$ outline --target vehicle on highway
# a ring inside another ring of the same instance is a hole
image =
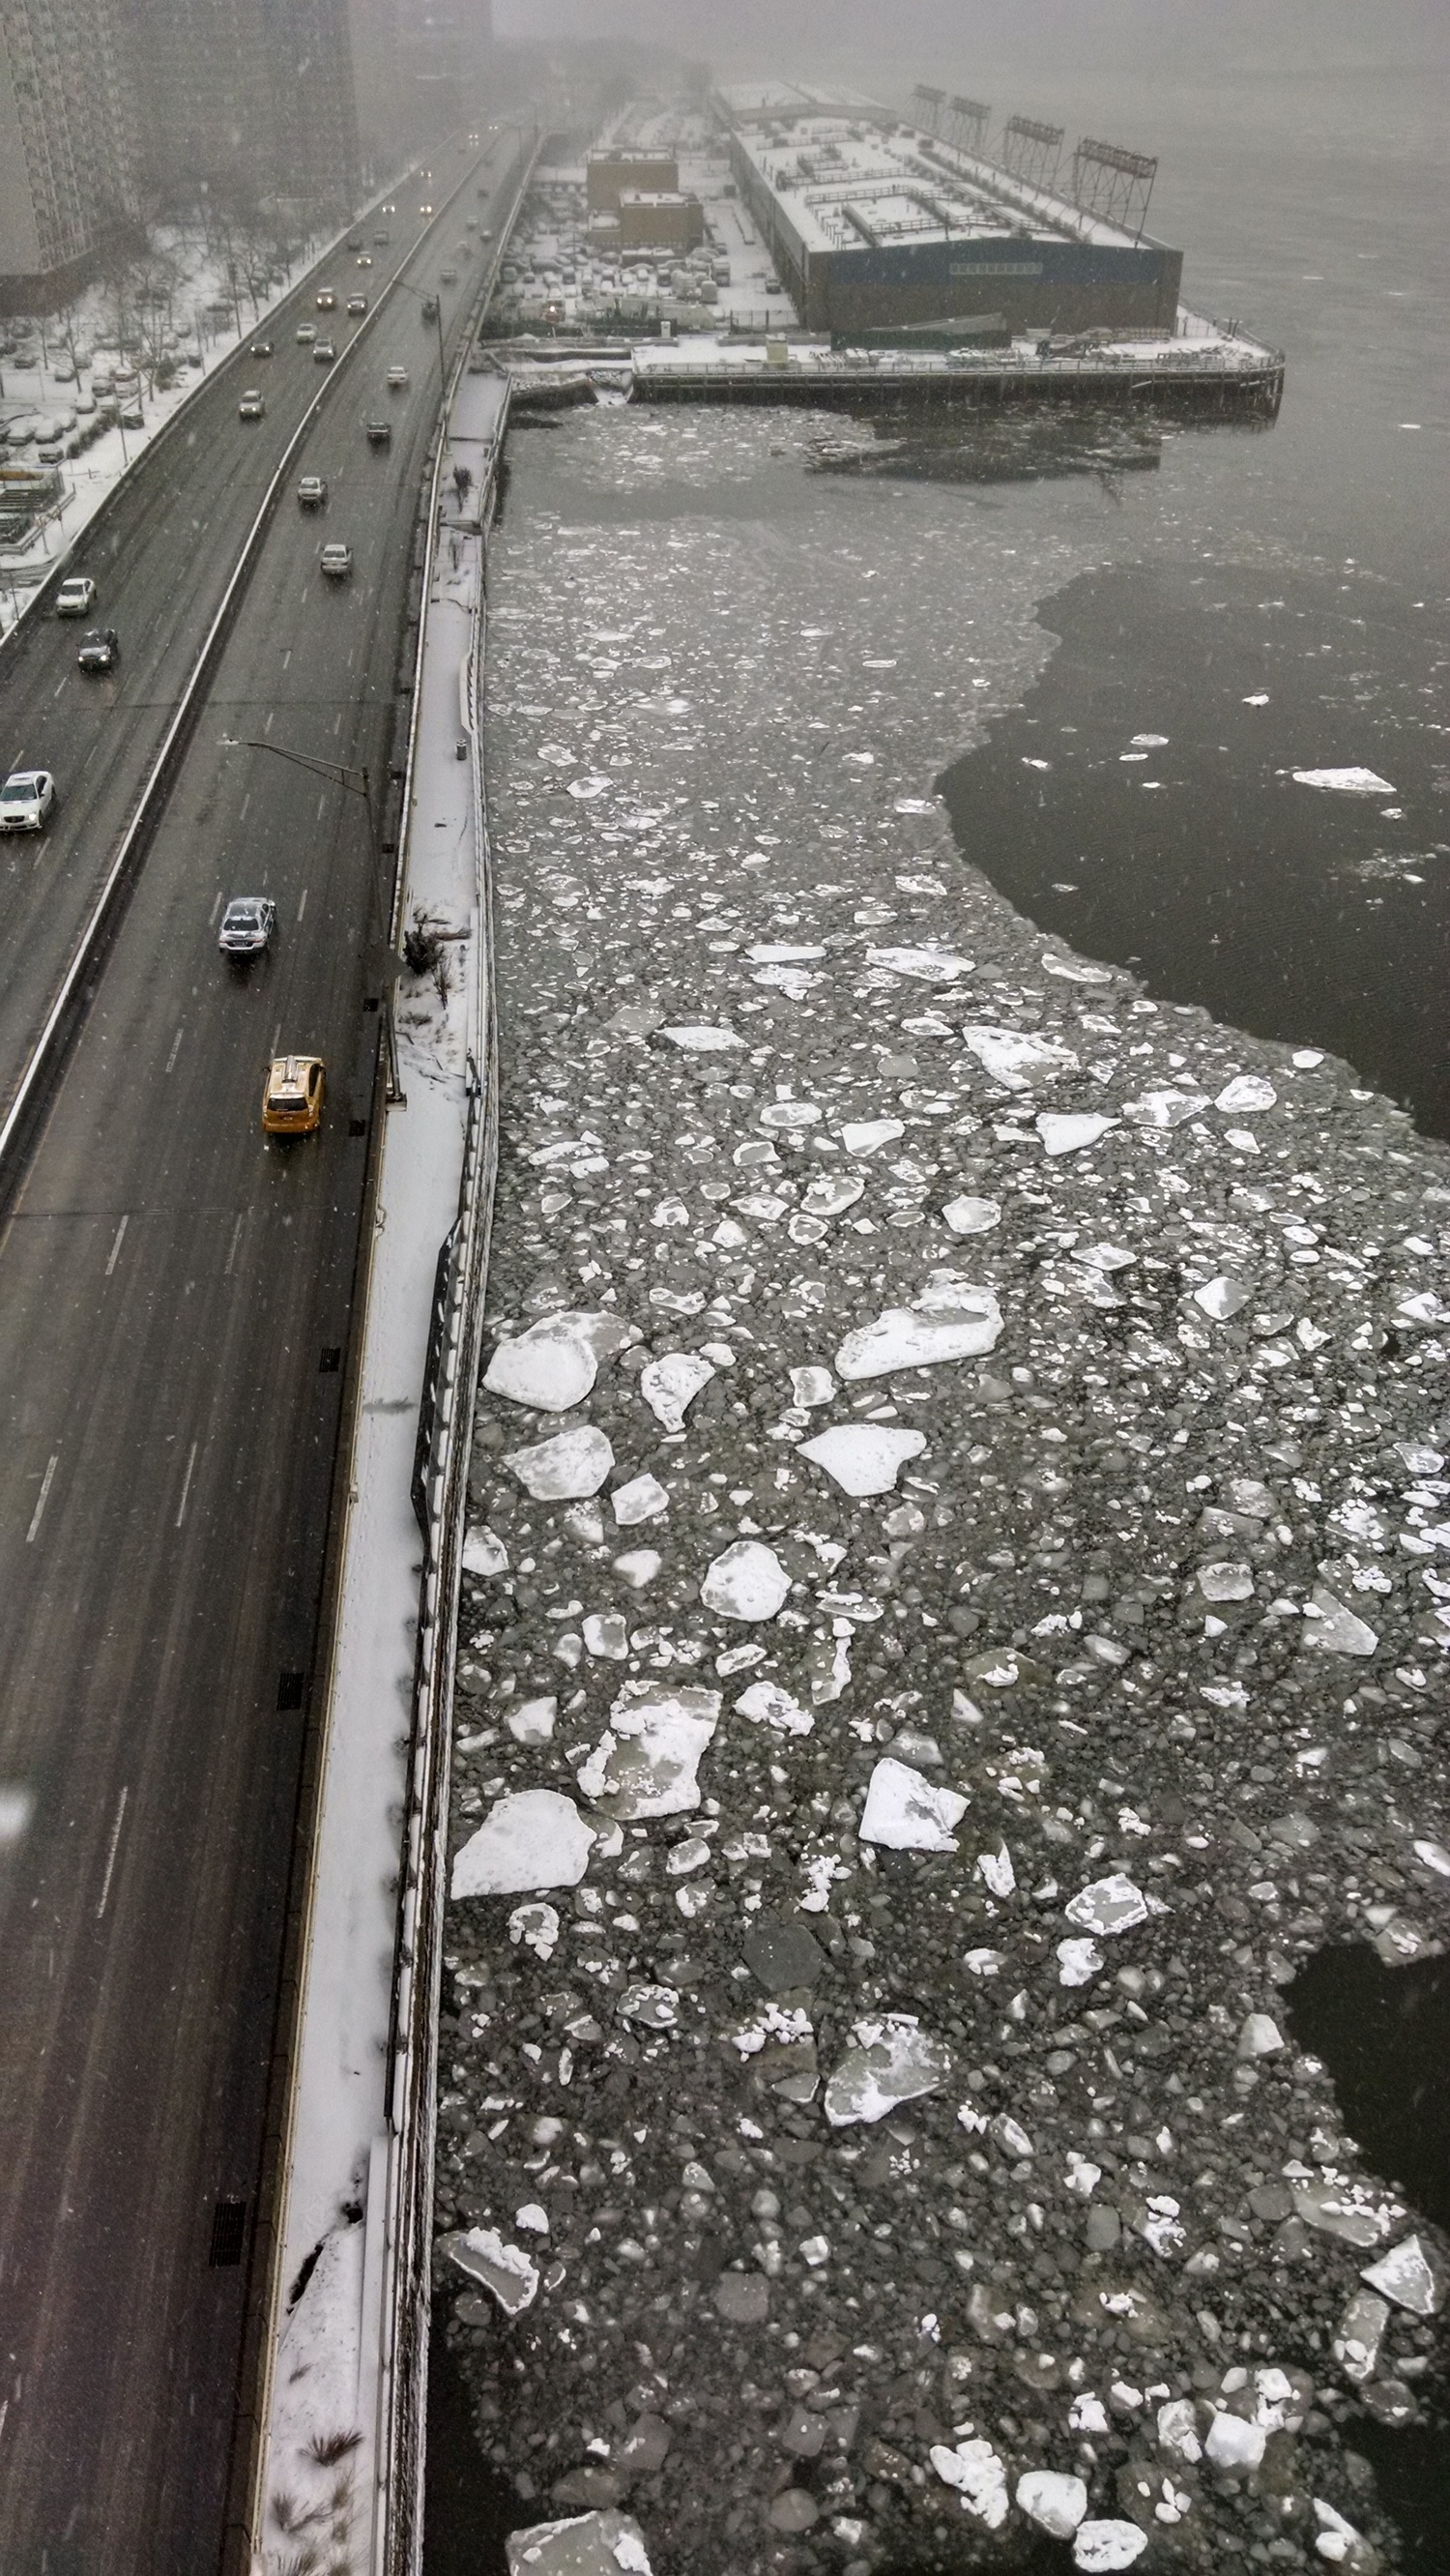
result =
[[[56,801],[54,777],[44,770],[14,771],[0,786],[0,832],[39,832],[43,829]]]
[[[368,300],[365,294],[354,294],[347,299],[346,310],[349,316],[360,316],[365,315],[368,309]]]
[[[366,425],[366,436],[369,444],[378,447],[389,446],[391,438],[391,422],[385,418],[369,419]]]
[[[355,235],[348,238],[346,245],[348,250],[354,252],[359,251],[362,247],[362,235]]]
[[[119,642],[116,630],[106,627],[92,629],[84,636],[77,655],[78,666],[85,672],[105,672],[114,668],[119,659]]]
[[[56,614],[60,616],[77,616],[89,614],[96,601],[97,594],[95,582],[88,576],[69,576],[61,583],[56,598]]]
[[[402,390],[408,388],[410,380],[408,368],[401,365],[394,365],[387,370],[386,385],[389,390]]]
[[[273,355],[273,345],[270,340],[262,339],[251,344],[249,353],[255,358],[261,360],[269,360]]]
[[[356,259],[355,266],[360,269],[370,269],[373,264],[371,256],[367,254],[363,254]]]
[[[336,356],[336,347],[331,341],[317,340],[314,345],[313,354],[315,363],[332,363]]]
[[[381,210],[384,215],[391,216],[396,215],[397,209],[395,202],[388,202],[383,205]]]
[[[318,312],[330,312],[336,310],[337,300],[336,293],[330,289],[323,289],[316,294],[315,303]]]
[[[313,1133],[320,1127],[325,1093],[325,1065],[320,1057],[292,1055],[274,1058],[269,1067],[263,1093],[262,1124],[265,1132],[284,1136]]]
[[[418,211],[421,216],[431,216],[434,210],[431,203],[424,202],[420,204]]]
[[[296,498],[301,508],[311,510],[325,506],[328,495],[327,483],[321,476],[309,474],[300,479],[297,487]]]
[[[296,328],[295,339],[298,344],[307,344],[317,341],[317,330],[315,324],[303,323]]]
[[[390,232],[386,229],[381,229],[374,232],[373,239],[375,246],[382,247],[390,244]]]
[[[243,420],[258,420],[265,416],[265,401],[259,390],[251,388],[244,391],[238,403],[238,417]]]
[[[352,550],[347,543],[338,541],[326,544],[322,547],[319,558],[320,570],[327,579],[342,580],[350,577],[353,565]]]
[[[231,898],[226,905],[218,932],[218,946],[230,958],[243,961],[267,951],[276,920],[276,905],[273,899],[263,896]]]
[[[436,294],[426,294],[422,300],[422,317],[426,320],[435,320],[439,313],[439,300]]]
[[[440,283],[445,286],[457,283],[457,270],[450,266],[443,268],[440,272]]]

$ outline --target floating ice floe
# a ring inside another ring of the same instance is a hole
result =
[[[1330,2181],[1313,2177],[1291,2184],[1295,2216],[1319,2231],[1366,2250],[1382,2242],[1399,2214],[1398,2205],[1358,2181]]]
[[[727,1051],[744,1047],[746,1041],[729,1027],[707,1024],[665,1025],[659,1033],[682,1051],[703,1053]]]
[[[582,1623],[583,1639],[587,1651],[592,1657],[616,1660],[626,1660],[629,1651],[626,1623],[622,1615],[617,1613],[595,1613],[585,1616]]]
[[[1213,1105],[1219,1110],[1232,1113],[1269,1110],[1276,1105],[1278,1095],[1274,1084],[1264,1076],[1249,1075],[1233,1077],[1216,1097]]]
[[[1281,2052],[1286,2044],[1272,2016],[1259,2012],[1247,2015],[1239,2031],[1236,2052],[1241,2061],[1252,2062]]]
[[[595,1382],[600,1361],[640,1340],[638,1331],[611,1314],[595,1312],[562,1312],[545,1317],[520,1334],[496,1344],[482,1383],[489,1391],[532,1409],[560,1412],[568,1410],[589,1394]]]
[[[490,1577],[506,1572],[510,1566],[507,1549],[488,1525],[474,1525],[467,1530],[461,1554],[461,1563],[464,1572],[480,1577]]]
[[[877,1120],[844,1124],[841,1133],[846,1152],[864,1159],[884,1145],[902,1137],[906,1133],[904,1122],[893,1118],[883,1118]]]
[[[798,1408],[807,1409],[829,1402],[836,1391],[835,1381],[831,1371],[818,1365],[791,1368],[792,1401]]]
[[[584,1877],[596,1834],[569,1796],[550,1790],[529,1790],[503,1796],[454,1858],[451,1880],[452,1898],[523,1893],[577,1885]]]
[[[1100,1972],[1105,1962],[1095,1940],[1087,1937],[1065,1939],[1057,1944],[1057,1955],[1060,1962],[1059,1984],[1067,1988],[1085,1986]]]
[[[623,1552],[612,1560],[613,1571],[635,1590],[643,1589],[658,1576],[662,1569],[663,1560],[657,1551],[648,1548]]]
[[[896,799],[893,806],[893,811],[902,815],[927,815],[935,812],[935,800],[910,797]]]
[[[1413,1841],[1413,1849],[1417,1858],[1439,1876],[1450,1878],[1450,1852],[1438,1840],[1422,1838]]]
[[[821,1468],[847,1494],[860,1499],[893,1491],[901,1468],[909,1459],[919,1456],[927,1446],[925,1435],[917,1430],[870,1423],[831,1427],[800,1445],[798,1454]]]
[[[1220,1275],[1191,1291],[1193,1300],[1210,1320],[1228,1321],[1250,1302],[1250,1292],[1241,1282],[1227,1275]]]
[[[647,1364],[639,1375],[640,1392],[666,1432],[681,1431],[689,1405],[716,1373],[713,1364],[699,1353],[673,1352]]]
[[[1052,954],[1043,954],[1041,962],[1044,971],[1057,977],[1081,985],[1108,985],[1114,980],[1113,971],[1104,966],[1068,959]]]
[[[1013,1091],[1025,1091],[1038,1083],[1077,1068],[1079,1060],[1074,1052],[1057,1041],[1014,1029],[983,1024],[968,1024],[961,1031],[965,1043],[992,1079]]]
[[[1373,2563],[1367,2556],[1362,2538],[1357,2529],[1324,2500],[1316,2497],[1312,2501],[1317,2526],[1316,2553],[1329,2564],[1366,2566]]]
[[[1363,1657],[1375,1654],[1379,1641],[1376,1632],[1323,1586],[1316,1586],[1304,1611],[1305,1626],[1302,1637],[1305,1645],[1324,1651]]]
[[[642,2531],[634,2519],[615,2510],[600,2510],[574,2518],[539,2524],[511,2533],[504,2542],[509,2576],[652,2576]]]
[[[976,1873],[994,1896],[1004,1900],[1014,1893],[1016,1885],[1015,1869],[1006,1844],[1002,1842],[995,1851],[978,1853],[975,1865]]]
[[[1152,1090],[1124,1104],[1122,1116],[1134,1124],[1160,1131],[1170,1130],[1201,1114],[1210,1104],[1206,1094],[1170,1088]]]
[[[888,1757],[878,1761],[872,1773],[858,1833],[860,1840],[889,1848],[954,1853],[959,1847],[953,1829],[967,1810],[968,1800],[958,1792],[933,1784],[901,1761]]]
[[[1090,1933],[1108,1937],[1134,1927],[1148,1919],[1149,1907],[1147,1899],[1124,1873],[1112,1873],[1107,1877],[1086,1887],[1070,1900],[1064,1909],[1068,1919]]]
[[[964,1195],[948,1203],[942,1210],[944,1221],[954,1234],[965,1237],[991,1231],[1001,1222],[1002,1209],[996,1200]]]
[[[902,2102],[936,2090],[948,2077],[950,2062],[946,2049],[923,2032],[915,2016],[890,2014],[853,2025],[853,2046],[846,2053],[825,2087],[824,2106],[832,2127],[879,2121]]]
[[[981,2438],[962,2439],[952,2449],[944,2445],[933,2445],[929,2455],[934,2469],[943,2482],[958,2492],[964,2509],[993,2529],[1000,2528],[1009,2511],[1008,2475],[1004,2464],[989,2442]]]
[[[1332,2345],[1334,2357],[1351,2381],[1358,2385],[1373,2378],[1377,2371],[1382,2341],[1390,2320],[1390,2306],[1386,2300],[1367,2290],[1355,2292],[1348,2302]]]
[[[505,2242],[495,2229],[476,2227],[439,2239],[439,2248],[458,2269],[487,2288],[507,2317],[517,2316],[531,2306],[539,2290],[540,2274],[526,2250]]]
[[[867,964],[889,970],[897,975],[937,985],[951,984],[975,972],[974,961],[950,950],[927,947],[867,948]]]
[[[790,1694],[777,1684],[762,1679],[749,1686],[734,1702],[735,1709],[754,1722],[763,1724],[782,1734],[805,1735],[813,1731],[814,1719]]]
[[[1261,2465],[1267,2445],[1265,2429],[1230,2411],[1216,2413],[1208,2429],[1203,2446],[1207,2458],[1214,2467],[1229,2473],[1249,2473]]]
[[[852,1382],[891,1374],[897,1371],[983,1355],[994,1347],[1004,1326],[996,1297],[989,1289],[961,1286],[955,1292],[953,1312],[945,1312],[938,1306],[929,1317],[905,1308],[888,1309],[872,1323],[848,1335],[836,1354],[836,1372],[843,1381]]]
[[[609,1437],[590,1424],[568,1429],[539,1444],[505,1454],[504,1462],[535,1500],[557,1500],[593,1496],[603,1485],[615,1462]]]
[[[511,1736],[521,1745],[536,1746],[551,1740],[558,1713],[557,1696],[541,1696],[527,1700],[506,1710],[505,1723]]]
[[[743,1540],[734,1544],[711,1562],[701,1586],[701,1599],[716,1615],[744,1621],[764,1621],[774,1618],[789,1597],[790,1579],[774,1550],[759,1541]]]
[[[1354,794],[1395,794],[1396,790],[1371,769],[1361,766],[1348,766],[1308,769],[1293,769],[1292,774],[1294,781],[1314,788]]]
[[[1133,2565],[1148,2546],[1149,2533],[1137,2524],[1123,2519],[1111,2518],[1083,2522],[1079,2526],[1074,2540],[1073,2566],[1088,2576],[1110,2576]]]
[[[612,1706],[608,1728],[576,1776],[584,1795],[618,1821],[627,1822],[688,1811],[700,1805],[697,1766],[717,1727],[721,1694],[704,1688],[683,1687],[671,1692],[642,1681],[627,1682]]]
[[[609,792],[613,783],[608,776],[596,773],[587,773],[568,782],[567,792],[578,801],[593,801]]]
[[[1088,2501],[1088,2490],[1083,2480],[1076,2475],[1046,2471],[1029,2471],[1019,2478],[1015,2492],[1015,2500],[1020,2510],[1052,2537],[1065,2539],[1073,2536],[1085,2517]]]
[[[1434,2248],[1416,2234],[1400,2242],[1374,2264],[1362,2270],[1361,2278],[1374,2290],[1415,2315],[1424,2317],[1437,2313],[1444,2302],[1447,2283],[1446,2271]]]
[[[1048,1156],[1053,1159],[1082,1149],[1095,1143],[1118,1122],[1115,1118],[1099,1113],[1060,1113],[1042,1112],[1034,1120],[1036,1130]]]
[[[864,1193],[865,1183],[860,1178],[846,1175],[826,1175],[813,1180],[808,1185],[802,1199],[802,1209],[813,1217],[826,1218],[839,1214],[858,1202]]]
[[[1235,1602],[1253,1597],[1255,1589],[1253,1570],[1247,1563],[1223,1561],[1208,1562],[1198,1568],[1196,1579],[1199,1590],[1205,1598],[1217,1602]]]
[[[610,1500],[616,1521],[621,1527],[629,1527],[660,1516],[669,1509],[669,1492],[651,1473],[646,1471],[613,1491]]]
[[[508,1934],[511,1945],[530,1949],[545,1963],[551,1957],[558,1943],[561,1919],[552,1904],[533,1902],[515,1909],[508,1922]]]

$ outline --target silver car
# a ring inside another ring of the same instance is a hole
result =
[[[234,897],[227,902],[218,933],[218,946],[228,957],[245,959],[267,951],[276,920],[276,904],[270,897]]]
[[[0,787],[0,832],[42,832],[56,801],[53,775],[41,769],[11,773]]]

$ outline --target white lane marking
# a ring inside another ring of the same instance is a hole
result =
[[[335,736],[340,733],[342,721],[342,712],[340,709],[335,717],[334,728],[334,732]]]
[[[179,1027],[169,1053],[164,1070],[168,1076],[173,1068],[183,1038],[183,1029]]]
[[[280,1022],[275,1028],[269,1053],[272,1058],[276,1057],[280,1035]]]
[[[282,667],[285,672],[290,662],[292,655],[292,648],[287,648],[283,658]]]
[[[251,800],[251,792],[249,789],[244,797],[240,813],[239,819],[245,819]]]
[[[222,904],[223,898],[222,891],[218,890],[209,918],[209,927],[214,926],[217,916]]]
[[[194,1441],[191,1445],[181,1498],[174,1526],[179,1529],[183,1522],[198,1451],[198,1443]]]
[[[63,678],[53,693],[53,702],[58,698],[63,691],[67,683],[65,678]]]
[[[242,1214],[237,1216],[224,1269],[224,1276],[229,1277],[232,1273],[235,1258],[246,1216]]]
[[[129,1796],[129,1784],[125,1784],[121,1790],[109,1845],[107,1862],[100,1899],[95,1912],[98,1922],[104,1915],[108,1900],[124,1817]]]
[[[304,888],[299,899],[297,917],[299,924],[303,918],[305,911],[308,889]]]
[[[265,720],[264,727],[264,732],[270,733],[274,720],[275,710],[269,712]]]
[[[108,1279],[114,1272],[121,1247],[127,1228],[129,1220],[128,1214],[123,1214],[119,1224],[105,1269],[105,1275]]]
[[[319,797],[317,812],[317,819],[320,820],[324,813],[327,801],[325,790]]]
[[[52,1453],[45,1470],[37,1503],[27,1533],[27,1544],[34,1543],[51,1487],[58,1462],[58,1453]]]

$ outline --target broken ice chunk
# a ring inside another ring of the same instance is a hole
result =
[[[935,2090],[946,2080],[951,2065],[946,2049],[923,2032],[915,2015],[887,2014],[878,2019],[858,2021],[852,2028],[853,2047],[847,2051],[827,2085],[823,2104],[832,2127],[879,2121],[900,2103]]]
[[[1072,2538],[1087,2511],[1088,2491],[1082,2479],[1076,2475],[1039,2470],[1026,2472],[1018,2480],[1014,2496],[1019,2509],[1053,2538]]]
[[[968,1800],[959,1793],[931,1783],[904,1763],[888,1757],[879,1761],[873,1770],[859,1830],[860,1840],[889,1848],[953,1853],[959,1848],[953,1829],[967,1809]]]
[[[929,2454],[933,2468],[944,2483],[958,2491],[964,2508],[995,2531],[1006,2519],[1009,2508],[1007,2471],[1000,2457],[986,2439],[972,2438],[959,2441],[954,2448],[934,2444]]]
[[[582,1819],[572,1798],[549,1789],[513,1793],[498,1800],[481,1825],[455,1855],[451,1879],[452,1899],[530,1892],[577,1885],[584,1878],[596,1830]]]
[[[675,2026],[678,2019],[679,1996],[673,1988],[636,1982],[623,1988],[615,2008],[618,2018],[627,2022],[636,2022],[650,2029],[663,2029]]]
[[[804,1409],[814,1407],[830,1401],[835,1392],[835,1381],[831,1372],[825,1368],[808,1366],[791,1369],[792,1400],[795,1405]]]
[[[535,1500],[559,1500],[592,1495],[599,1490],[614,1465],[614,1454],[608,1437],[592,1425],[582,1425],[560,1433],[545,1442],[505,1454],[505,1462]]]
[[[1196,1578],[1200,1591],[1209,1600],[1230,1602],[1248,1599],[1254,1595],[1255,1587],[1253,1571],[1247,1563],[1219,1561],[1207,1563],[1199,1567]]]
[[[1061,1963],[1059,1982],[1064,1987],[1087,1986],[1104,1965],[1102,1954],[1093,1938],[1066,1938],[1057,1945],[1057,1955]]]
[[[954,1234],[965,1237],[990,1231],[1001,1222],[1001,1204],[992,1199],[963,1195],[946,1204],[942,1211],[943,1219]]]
[[[698,1353],[674,1352],[646,1365],[639,1377],[640,1391],[664,1429],[672,1433],[682,1429],[689,1405],[715,1374],[713,1363]]]
[[[1237,2055],[1241,2061],[1251,2062],[1283,2051],[1285,2042],[1274,2020],[1267,2014],[1256,2012],[1248,2015],[1241,2026],[1237,2043]]]
[[[509,2576],[652,2576],[641,2528],[633,2518],[613,2510],[599,2510],[575,2518],[543,2523],[512,2532],[504,2542]],[[739,2276],[747,2290],[756,2287]]]
[[[836,1354],[837,1374],[848,1383],[890,1374],[900,1370],[982,1355],[993,1348],[1003,1328],[1003,1318],[993,1291],[962,1285],[955,1294],[953,1314],[925,1317],[903,1308],[888,1309],[872,1323],[848,1335]]]
[[[461,1555],[462,1568],[466,1572],[482,1578],[507,1572],[509,1565],[507,1549],[488,1525],[474,1525],[467,1530]]]
[[[711,1562],[701,1586],[701,1601],[719,1616],[748,1621],[772,1620],[789,1596],[790,1579],[773,1549],[757,1541],[738,1541]]]
[[[1075,2535],[1073,2565],[1086,2576],[1110,2576],[1133,2565],[1148,2546],[1149,2533],[1137,2524],[1123,2519],[1112,2518],[1081,2522]]]
[[[1209,1107],[1207,1096],[1201,1093],[1165,1088],[1148,1091],[1138,1099],[1124,1103],[1123,1115],[1134,1124],[1161,1131],[1173,1129]]]
[[[782,1734],[805,1735],[813,1731],[814,1719],[787,1691],[772,1682],[761,1680],[749,1686],[734,1703],[735,1709],[754,1722],[763,1724]]]
[[[506,2243],[495,2229],[476,2227],[439,2238],[438,2248],[457,2268],[489,2290],[506,2316],[515,2317],[532,2305],[539,2289],[540,2273],[529,2255],[521,2248]]]
[[[1047,1155],[1056,1158],[1094,1144],[1106,1132],[1118,1123],[1116,1119],[1096,1113],[1057,1113],[1043,1112],[1038,1115],[1034,1123]]]
[[[1292,2184],[1294,2212],[1306,2225],[1366,2250],[1380,2242],[1394,2223],[1395,2205],[1356,2181],[1336,2182],[1315,2178]]]
[[[1015,1029],[984,1024],[968,1024],[961,1030],[964,1041],[992,1079],[1011,1091],[1024,1091],[1063,1072],[1077,1069],[1079,1058],[1060,1042]]]
[[[683,1687],[672,1692],[642,1681],[627,1682],[612,1706],[609,1727],[576,1776],[583,1794],[620,1823],[691,1810],[700,1804],[697,1766],[717,1727],[721,1694],[699,1687]]]
[[[1044,971],[1061,979],[1069,980],[1080,985],[1104,985],[1114,981],[1112,970],[1106,967],[1044,953],[1041,962]]]
[[[1194,2403],[1189,2397],[1169,2401],[1159,2406],[1156,2417],[1157,2437],[1160,2448],[1191,2465],[1197,2463],[1202,2455]]]
[[[1303,1636],[1305,1645],[1325,1651],[1358,1656],[1370,1656],[1376,1652],[1379,1641],[1377,1633],[1323,1586],[1316,1586],[1304,1611],[1305,1625]]]
[[[812,1217],[822,1219],[842,1213],[849,1207],[857,1203],[864,1193],[865,1183],[858,1177],[847,1175],[827,1175],[812,1180],[806,1188],[802,1203],[803,1210]]]
[[[1331,2564],[1363,2569],[1378,2565],[1378,2559],[1369,2556],[1358,2530],[1324,2500],[1316,2497],[1312,2500],[1318,2531],[1315,2547],[1317,2554]]]
[[[975,1865],[976,1872],[993,1895],[1004,1900],[1014,1893],[1016,1885],[1015,1870],[1007,1846],[1002,1842],[995,1851],[978,1854]]]
[[[1149,1907],[1143,1893],[1122,1873],[1112,1873],[1107,1877],[1086,1887],[1070,1900],[1064,1910],[1069,1920],[1091,1933],[1107,1937],[1134,1927],[1148,1919]]]
[[[549,1741],[552,1737],[557,1716],[558,1702],[555,1696],[531,1698],[506,1710],[505,1723],[514,1740],[522,1745],[535,1746]]]
[[[1418,2235],[1412,2235],[1390,2249],[1378,2262],[1362,2270],[1361,2278],[1386,2298],[1417,2316],[1427,2317],[1438,2312],[1444,2301],[1447,2283],[1446,2269],[1433,2245]]]
[[[894,1491],[900,1469],[908,1459],[919,1456],[927,1445],[925,1435],[917,1430],[870,1423],[829,1428],[800,1445],[799,1454],[824,1470],[848,1495],[860,1498]]]
[[[508,1922],[508,1932],[511,1945],[528,1947],[545,1963],[551,1957],[558,1943],[560,1920],[557,1910],[547,1903],[534,1902],[515,1909]]]
[[[621,1526],[632,1526],[661,1515],[669,1509],[669,1495],[667,1489],[647,1470],[613,1491],[610,1498],[616,1521]]]
[[[1352,2382],[1360,2384],[1373,2378],[1377,2372],[1382,2341],[1390,2319],[1390,2308],[1386,2300],[1367,2290],[1360,2290],[1353,2295],[1347,2304],[1332,2346],[1334,2356]]]
[[[1273,1083],[1264,1076],[1246,1075],[1232,1078],[1216,1097],[1214,1107],[1225,1112],[1243,1112],[1267,1110],[1276,1105],[1278,1095]]]
[[[842,1127],[842,1139],[848,1153],[863,1158],[873,1154],[883,1145],[901,1138],[906,1132],[903,1121],[891,1118],[884,1118],[873,1121],[849,1123]]]
[[[721,1052],[743,1047],[746,1041],[730,1028],[716,1025],[692,1025],[665,1026],[660,1033],[678,1048],[688,1052]]]
[[[975,971],[973,961],[953,951],[928,947],[897,947],[893,948],[867,948],[868,965],[884,968],[898,975],[936,985],[952,984]]]
[[[1394,794],[1396,790],[1368,767],[1346,766],[1308,769],[1293,769],[1292,775],[1296,783],[1327,790],[1359,794]]]
[[[1416,1857],[1439,1876],[1450,1878],[1450,1853],[1439,1841],[1431,1839],[1418,1839],[1412,1844]]]
[[[661,1570],[663,1561],[659,1553],[649,1548],[624,1552],[612,1560],[613,1571],[634,1589],[642,1589],[657,1577]]]
[[[1260,2467],[1267,2444],[1267,2435],[1264,2428],[1231,2412],[1226,2411],[1215,2414],[1204,2441],[1204,2450],[1209,2461],[1214,2467],[1230,2472],[1248,2472]]]
[[[582,1622],[585,1648],[592,1657],[616,1660],[626,1660],[629,1649],[625,1619],[617,1613],[587,1615]]]
[[[1250,1292],[1241,1282],[1227,1275],[1221,1275],[1192,1290],[1193,1301],[1214,1321],[1226,1321],[1237,1313],[1249,1302]]]
[[[484,1387],[518,1404],[539,1410],[566,1411],[583,1399],[594,1385],[600,1360],[628,1347],[641,1338],[637,1330],[604,1312],[564,1312],[547,1316],[518,1335],[497,1344],[483,1378]]]

